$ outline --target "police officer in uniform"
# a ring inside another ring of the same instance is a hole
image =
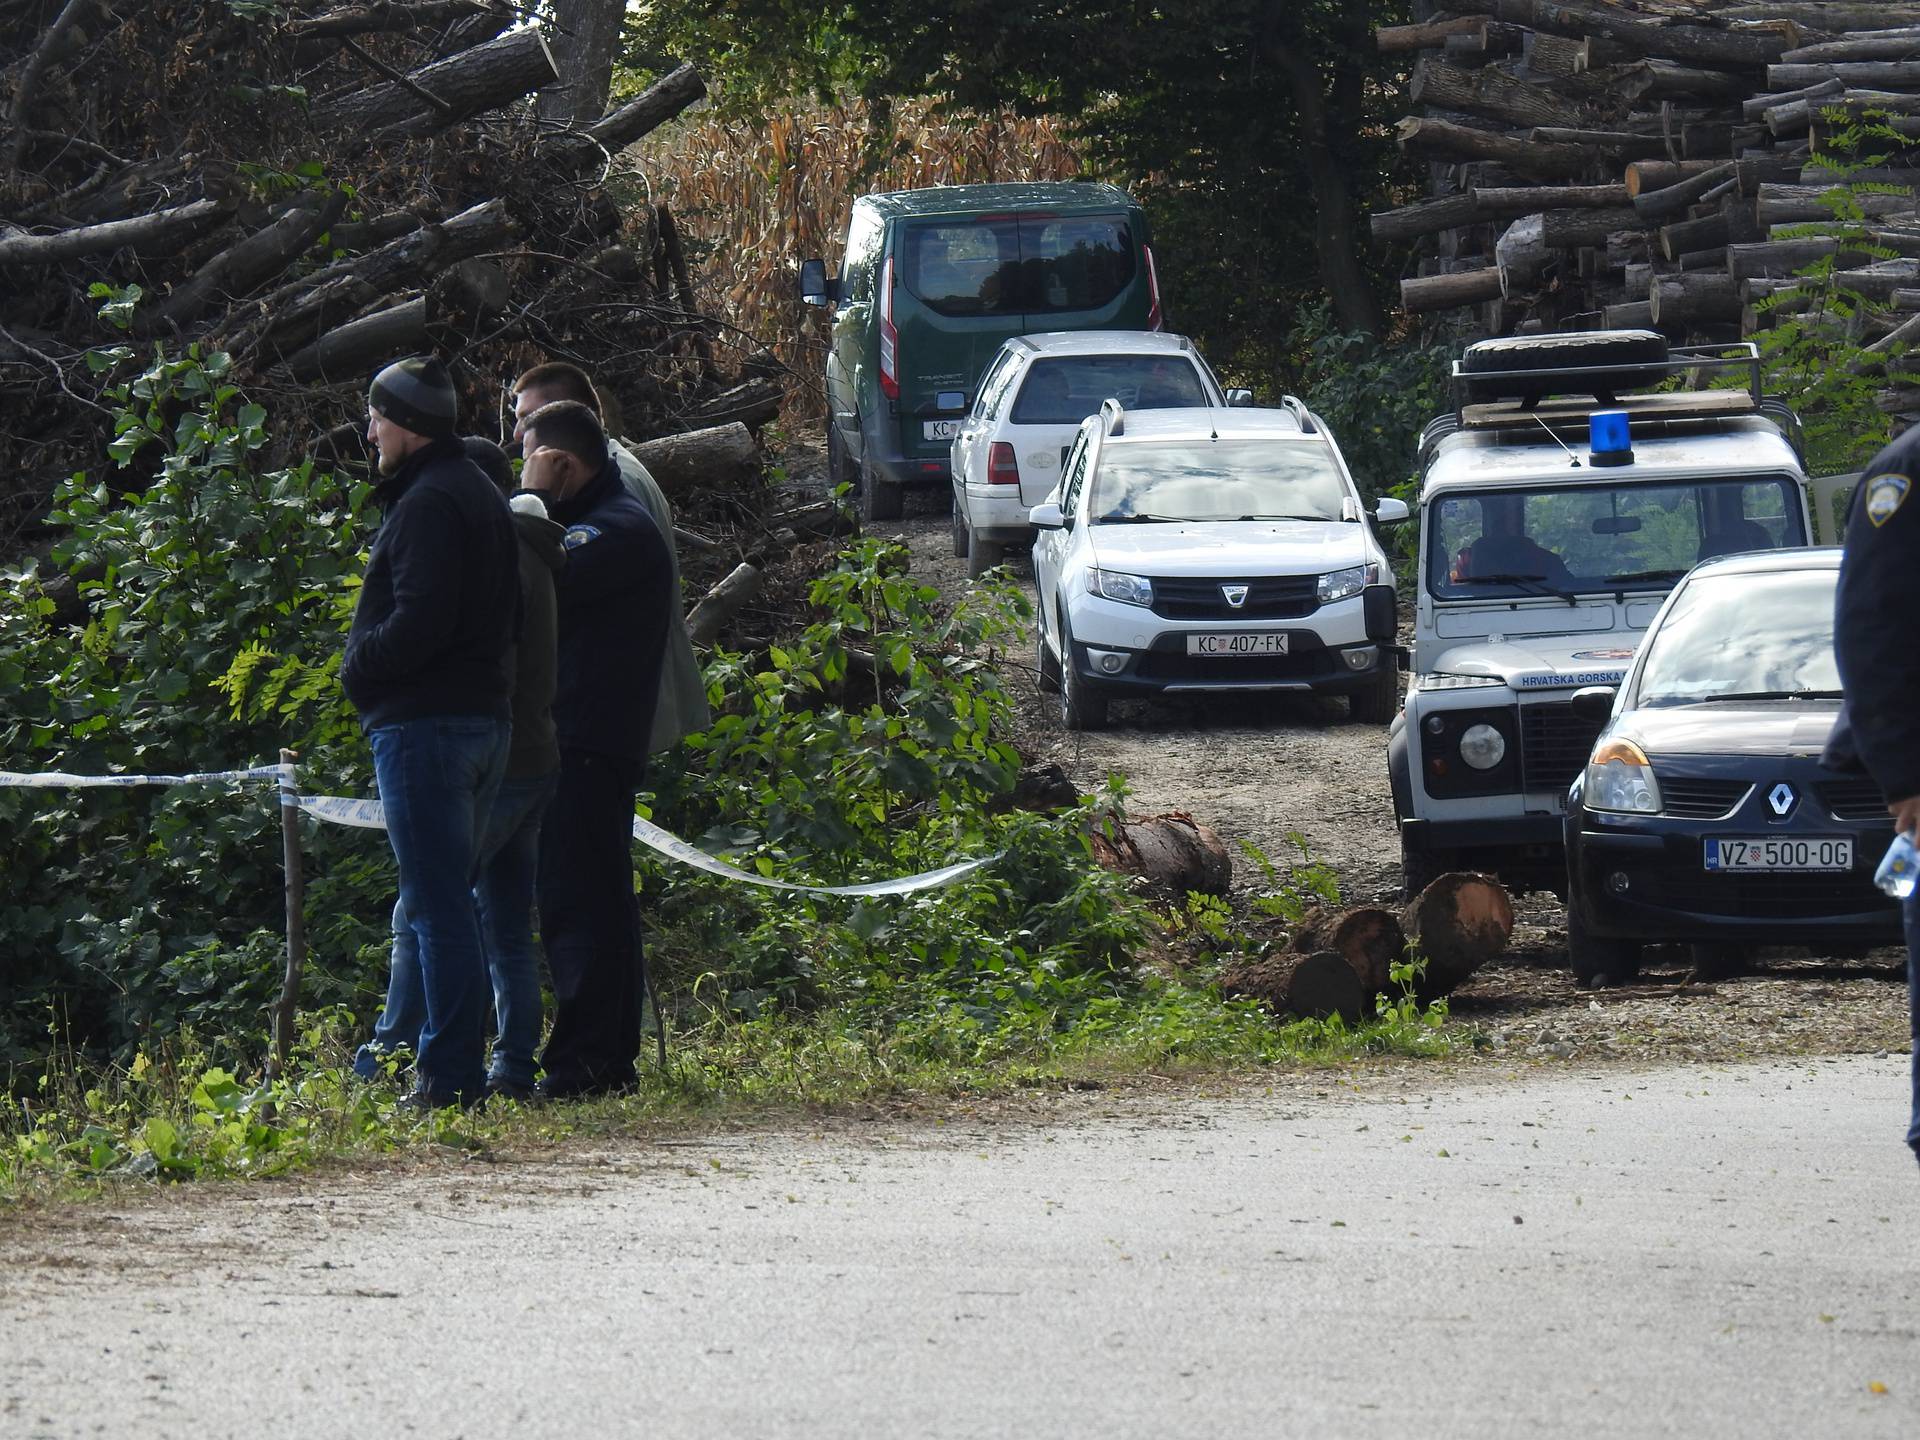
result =
[[[1855,760],[1871,775],[1888,803],[1897,831],[1912,834],[1920,824],[1920,651],[1911,622],[1915,575],[1920,572],[1920,500],[1913,495],[1920,472],[1920,427],[1883,449],[1864,473],[1849,519],[1836,602],[1836,649],[1846,700],[1846,730],[1829,749],[1829,760]],[[1911,1027],[1914,1039],[1912,1112],[1906,1140],[1920,1159],[1920,896],[1905,901]]]

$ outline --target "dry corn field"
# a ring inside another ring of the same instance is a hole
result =
[[[874,119],[862,104],[791,111],[760,121],[697,119],[660,134],[634,154],[656,200],[667,203],[700,268],[696,278],[701,310],[736,326],[748,348],[771,348],[801,380],[789,405],[793,420],[818,414],[817,380],[824,329],[798,301],[794,279],[799,260],[820,255],[837,264],[850,199],[863,192],[953,184],[1072,178],[1080,171],[1078,151],[1055,123],[1005,114],[943,117],[925,102],[895,106],[891,137],[876,134]]]

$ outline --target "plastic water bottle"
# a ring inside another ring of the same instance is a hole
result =
[[[1913,834],[1903,832],[1897,835],[1876,870],[1874,880],[1879,889],[1890,897],[1904,901],[1914,894],[1920,875],[1920,850],[1916,850]]]

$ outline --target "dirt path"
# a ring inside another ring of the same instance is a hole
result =
[[[1398,903],[1400,883],[1397,838],[1386,774],[1384,729],[1350,722],[1344,700],[1290,697],[1190,697],[1115,705],[1113,729],[1091,734],[1068,732],[1059,721],[1057,696],[1041,690],[1022,647],[1023,742],[1040,759],[1059,763],[1083,790],[1094,789],[1115,771],[1127,777],[1135,811],[1185,810],[1218,829],[1230,846],[1249,841],[1278,864],[1297,860],[1296,835],[1313,859],[1334,869],[1348,902]],[[1590,996],[1574,987],[1565,959],[1564,911],[1553,897],[1533,895],[1516,900],[1517,927],[1511,951],[1453,997],[1454,1014],[1475,1023],[1494,1054],[1700,1058],[1789,1053],[1881,1053],[1908,1049],[1903,952],[1886,949],[1861,960],[1785,951],[1764,953],[1750,974],[1712,984],[1692,983],[1692,956],[1680,946],[1650,952],[1640,985]],[[909,491],[907,519],[882,527],[910,544],[916,572],[950,594],[967,585],[964,561],[953,558],[944,494]],[[1236,862],[1236,884],[1245,888],[1259,879],[1255,865]],[[1032,583],[1024,555],[1009,561],[1024,584]]]

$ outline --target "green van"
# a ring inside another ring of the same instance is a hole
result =
[[[1164,321],[1145,214],[1124,191],[1108,185],[1072,181],[941,187],[865,195],[853,204],[840,275],[830,278],[822,260],[806,260],[799,269],[802,300],[833,311],[827,371],[829,473],[832,481],[854,483],[864,519],[898,518],[905,483],[950,483],[949,445],[974,399],[978,379],[1006,339],[1031,332],[1082,329],[1160,329]]]

